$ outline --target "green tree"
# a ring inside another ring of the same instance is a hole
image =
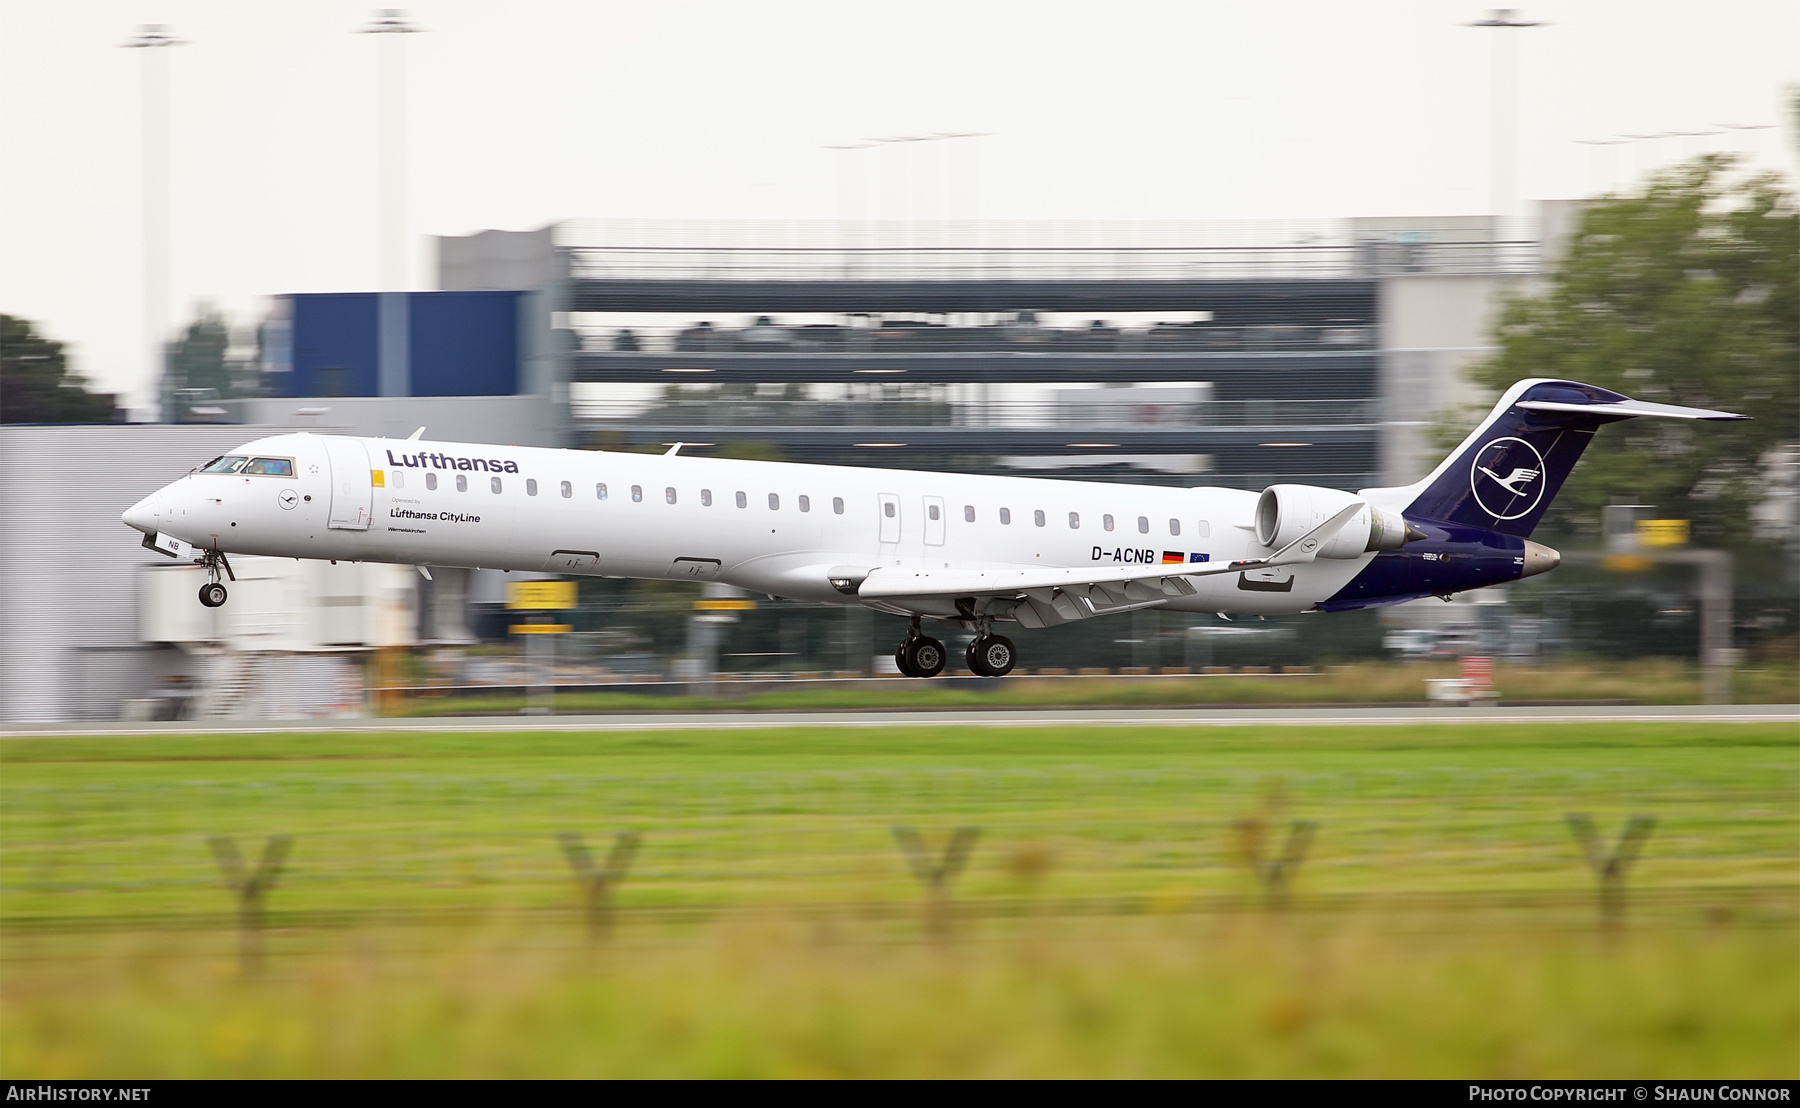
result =
[[[1654,175],[1640,195],[1603,197],[1586,211],[1561,265],[1538,294],[1511,299],[1498,322],[1497,354],[1474,371],[1475,382],[1498,391],[1525,377],[1556,377],[1588,382],[1644,400],[1736,411],[1755,418],[1728,424],[1640,419],[1609,427],[1597,436],[1545,520],[1555,530],[1593,532],[1606,502],[1653,505],[1664,517],[1691,519],[1697,541],[1740,544],[1754,529],[1750,509],[1766,495],[1767,453],[1800,438],[1800,225],[1791,196],[1773,175],[1737,176],[1731,159],[1710,155]]]
[[[209,306],[202,306],[198,316],[167,350],[163,386],[166,418],[178,422],[187,406],[176,400],[176,391],[186,389],[209,389],[222,399],[257,395],[254,363],[232,356],[232,336],[229,323],[222,313]]]
[[[31,321],[0,313],[0,422],[17,423],[115,422],[122,417],[113,395],[88,392],[82,379],[70,371],[62,343],[40,335]]]

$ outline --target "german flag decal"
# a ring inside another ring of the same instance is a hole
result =
[[[1186,561],[1184,553],[1179,552],[1174,552],[1164,551],[1162,554],[1161,564],[1167,565],[1172,564],[1182,564]]]

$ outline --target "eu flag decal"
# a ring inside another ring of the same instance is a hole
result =
[[[1203,563],[1209,561],[1209,554],[1196,552],[1189,555],[1189,561],[1193,563]]]

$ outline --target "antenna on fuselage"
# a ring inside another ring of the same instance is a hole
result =
[[[683,441],[672,444],[669,450],[665,452],[665,456],[674,456],[686,445]]]
[[[412,441],[420,439],[420,438],[426,429],[425,426],[421,426],[408,436],[406,441]]]

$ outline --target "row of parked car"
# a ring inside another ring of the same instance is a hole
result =
[[[1083,328],[1050,327],[1039,322],[1034,312],[1019,312],[1012,321],[986,326],[959,326],[906,319],[870,318],[857,324],[785,325],[768,316],[759,316],[749,327],[725,328],[704,320],[673,335],[672,350],[685,353],[862,353],[874,351],[889,353],[1028,351],[1077,353],[1161,353],[1190,351],[1358,349],[1373,346],[1374,329],[1355,321],[1332,321],[1319,326],[1285,324],[1230,326],[1210,322],[1158,323],[1146,328],[1121,328],[1097,319]],[[609,348],[616,353],[671,349],[668,339],[653,339],[627,328],[612,334]]]

